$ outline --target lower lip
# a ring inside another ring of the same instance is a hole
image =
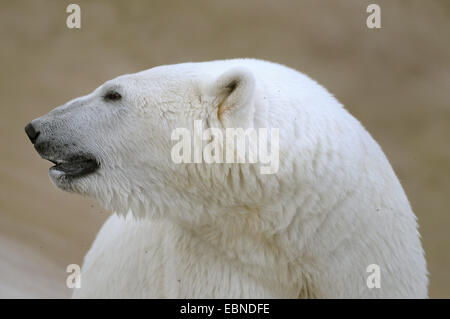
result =
[[[76,178],[74,177],[81,177],[90,174],[94,172],[98,169],[99,165],[93,160],[83,160],[85,161],[69,162],[63,162],[53,166],[49,168],[50,173],[55,177],[60,177],[64,176]]]

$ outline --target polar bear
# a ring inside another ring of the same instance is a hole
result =
[[[427,270],[415,216],[400,183],[381,149],[359,122],[325,89],[307,76],[283,65],[254,59],[233,59],[229,60],[159,66],[139,73],[120,76],[103,84],[89,95],[72,100],[28,124],[25,129],[39,155],[55,164],[49,171],[51,181],[63,190],[93,197],[114,213],[103,226],[84,260],[81,277],[81,288],[75,289],[73,297],[180,298],[427,298]],[[192,130],[195,120],[202,120],[204,128],[275,128],[279,129],[279,168],[274,174],[261,174],[260,163],[175,163],[171,155],[174,144],[171,134],[177,127]]]

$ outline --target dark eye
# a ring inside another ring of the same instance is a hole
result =
[[[107,101],[116,101],[121,99],[122,97],[118,92],[114,91],[108,91],[104,96],[104,100]]]

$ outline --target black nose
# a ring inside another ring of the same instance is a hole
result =
[[[33,125],[34,124],[30,123],[25,126],[25,131],[30,140],[32,144],[35,144],[36,140],[38,137],[40,133]]]

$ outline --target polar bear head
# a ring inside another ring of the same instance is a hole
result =
[[[26,131],[39,155],[55,164],[49,171],[51,181],[58,187],[64,190],[94,197],[108,208],[119,212],[155,210],[164,210],[165,206],[177,203],[181,205],[209,202],[234,204],[250,204],[261,199],[253,189],[243,190],[244,184],[237,179],[247,175],[248,186],[256,187],[255,179],[259,172],[253,165],[235,164],[175,163],[172,157],[174,143],[172,139],[174,130],[181,128],[192,130],[195,122],[200,120],[204,128],[213,127],[224,131],[228,128],[250,128],[255,126],[256,80],[253,72],[244,66],[233,63],[188,63],[154,68],[139,73],[121,76],[105,83],[89,94],[70,101],[26,125]]]

